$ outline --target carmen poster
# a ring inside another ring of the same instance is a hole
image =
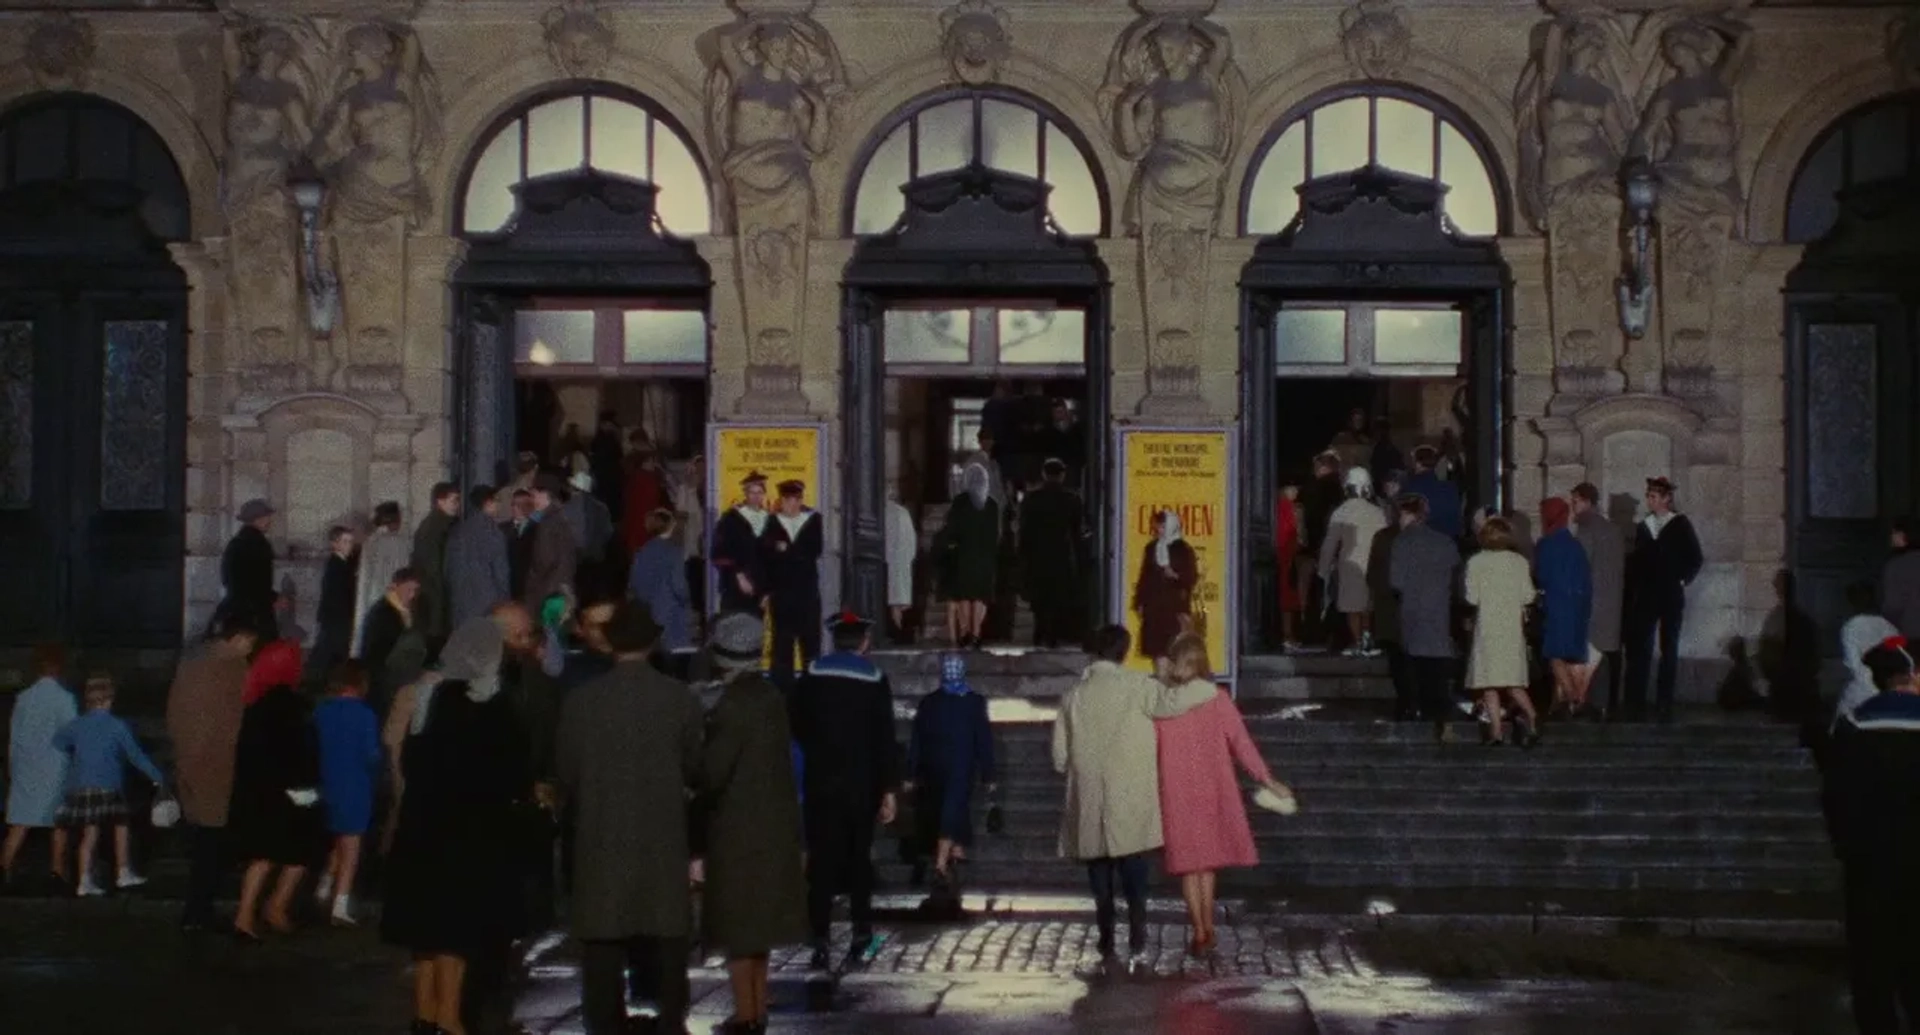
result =
[[[1118,496],[1115,512],[1115,620],[1125,624],[1135,638],[1129,666],[1151,671],[1154,657],[1181,629],[1191,627],[1203,633],[1216,679],[1231,684],[1237,663],[1236,485],[1235,436],[1231,429],[1177,429],[1129,427],[1117,431]]]
[[[804,505],[823,512],[821,502],[826,496],[825,426],[817,424],[767,425],[733,423],[708,425],[708,526],[705,531],[711,558],[713,525],[722,513],[742,502],[741,481],[753,471],[767,477],[767,506],[771,511],[777,503],[777,484],[795,478],[805,483]],[[708,573],[708,611],[716,610],[719,596],[711,568]],[[770,622],[763,639],[770,664],[772,638]]]

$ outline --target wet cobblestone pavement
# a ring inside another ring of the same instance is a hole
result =
[[[1846,1035],[1846,1023],[1831,949],[1748,951],[1670,939],[1515,936],[1463,929],[1399,937],[1266,920],[1221,927],[1219,955],[1203,962],[1185,956],[1183,925],[1156,923],[1146,965],[1132,975],[1099,972],[1092,925],[1076,918],[989,918],[950,928],[891,923],[870,966],[836,980],[807,972],[805,953],[786,951],[775,958],[773,1030],[795,1032],[1147,1032],[1288,1035],[1475,1033],[1518,1035],[1800,1033]],[[173,906],[137,899],[0,901],[0,1030],[10,1035],[174,1035],[374,1035],[405,1030],[411,1004],[405,957],[379,944],[371,930],[312,929],[250,949],[216,936],[185,937],[172,928]],[[557,934],[531,942],[498,1012],[475,1033],[579,1034],[575,951]],[[721,971],[697,966],[692,1031],[704,1034],[732,1008]]]

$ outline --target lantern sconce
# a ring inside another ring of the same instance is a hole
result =
[[[1649,328],[1654,292],[1651,270],[1652,231],[1659,195],[1659,180],[1647,159],[1637,157],[1627,161],[1622,167],[1620,179],[1628,221],[1629,246],[1624,276],[1616,280],[1616,292],[1621,329],[1633,340],[1644,338]]]
[[[340,293],[338,278],[330,266],[322,261],[319,237],[320,216],[326,195],[326,184],[317,171],[308,166],[297,170],[289,176],[288,185],[299,214],[302,252],[303,279],[308,308],[309,328],[317,338],[331,337],[339,312]]]

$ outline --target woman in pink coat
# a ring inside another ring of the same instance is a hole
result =
[[[1184,633],[1169,645],[1164,680],[1187,710],[1156,722],[1165,872],[1181,877],[1182,893],[1194,932],[1189,951],[1198,956],[1213,950],[1216,871],[1223,868],[1256,866],[1257,854],[1234,769],[1236,761],[1254,780],[1281,798],[1291,798],[1291,791],[1275,780],[1261,758],[1231,697],[1213,683],[1204,640],[1198,634]]]

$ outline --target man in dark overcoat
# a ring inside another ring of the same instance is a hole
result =
[[[274,583],[274,549],[267,533],[276,512],[263,498],[245,502],[235,517],[240,526],[223,551],[220,570],[225,593],[215,612],[210,631],[230,616],[237,617],[257,631],[261,642],[270,642],[279,638],[278,612],[283,608]]]
[[[796,650],[805,666],[820,654],[821,606],[819,562],[824,550],[823,518],[803,504],[805,484],[798,480],[786,480],[778,485],[779,499],[773,520],[767,523],[761,539],[762,560],[772,631],[772,660],[768,675],[784,688],[792,685]]]
[[[1086,571],[1083,562],[1083,509],[1079,497],[1066,486],[1067,464],[1058,458],[1049,458],[1041,465],[1042,485],[1024,497],[1019,505],[1018,541],[1021,563],[1021,586],[1034,614],[1034,645],[1049,648],[1078,643],[1081,631],[1077,612]]]
[[[1591,483],[1580,483],[1570,493],[1575,536],[1587,554],[1592,582],[1592,603],[1588,637],[1591,648],[1600,655],[1599,663],[1606,673],[1606,712],[1615,712],[1620,706],[1621,669],[1620,660],[1622,620],[1624,609],[1626,540],[1620,529],[1600,508],[1601,499],[1599,489]],[[1597,714],[1598,710],[1589,704],[1589,714]]]
[[[1627,559],[1625,635],[1628,656],[1624,705],[1630,719],[1644,719],[1656,630],[1660,653],[1656,693],[1656,715],[1664,723],[1672,718],[1679,654],[1679,642],[1686,601],[1685,589],[1699,574],[1704,560],[1698,537],[1688,517],[1673,510],[1674,486],[1667,478],[1648,478],[1645,495],[1648,511],[1636,529],[1633,551]]]
[[[614,670],[568,693],[560,719],[556,770],[574,822],[572,933],[583,945],[583,1014],[588,1035],[612,1035],[627,1031],[625,970],[656,991],[660,1031],[681,1032],[691,1000],[687,967],[693,918],[689,884],[688,796],[698,782],[704,719],[698,700],[685,684],[659,672],[648,660],[660,631],[642,604],[627,602],[618,605],[604,632],[615,657]]]
[[[899,762],[890,685],[886,675],[865,656],[870,646],[870,621],[844,612],[828,623],[833,649],[806,667],[793,692],[793,736],[802,753],[803,815],[808,855],[808,909],[814,968],[823,970],[829,963],[828,939],[834,897],[845,893],[850,899],[853,935],[848,954],[850,964],[863,960],[872,943],[872,844],[876,828],[894,820]]]
[[[409,565],[420,577],[420,594],[415,604],[415,628],[427,642],[430,656],[436,656],[452,630],[446,559],[448,538],[458,518],[461,506],[460,491],[451,482],[441,482],[433,486],[429,511],[415,528]]]
[[[498,523],[498,493],[492,486],[482,485],[468,492],[468,515],[454,525],[447,542],[446,563],[451,625],[455,628],[474,617],[486,614],[496,605],[513,599],[508,542]]]

